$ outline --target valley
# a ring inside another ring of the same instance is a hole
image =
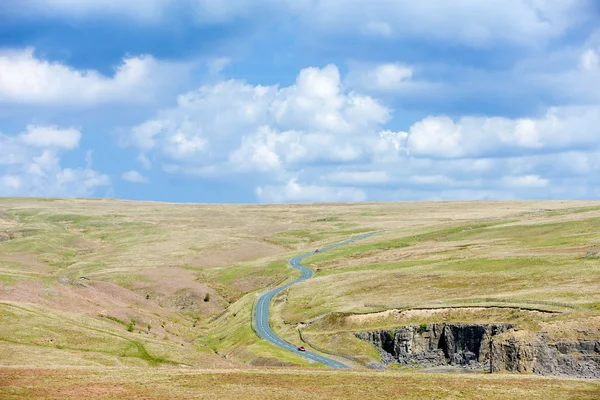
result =
[[[600,394],[598,381],[578,381],[570,378],[599,378],[600,365],[600,202],[560,201],[432,202],[414,203],[349,203],[270,205],[175,204],[105,200],[7,198],[0,200],[0,393],[17,398],[20,380],[34,380],[30,394],[58,389],[44,378],[59,373],[81,377],[92,387],[105,384],[90,371],[103,370],[108,380],[136,379],[159,387],[162,371],[178,383],[184,399],[188,376],[197,374],[200,381],[226,377],[235,382],[251,380],[258,393],[264,389],[264,374],[277,374],[282,385],[297,379],[334,380],[346,373],[356,376],[356,386],[397,374],[407,386],[380,386],[389,396],[419,380],[453,391],[452,380],[484,380],[490,384],[490,398],[541,384],[557,395],[580,389],[581,398]],[[350,372],[335,372],[299,354],[277,347],[257,335],[254,314],[260,294],[295,280],[301,273],[287,265],[291,258],[312,251],[302,262],[315,275],[274,295],[269,311],[269,323],[274,333],[288,342],[352,368]],[[313,251],[373,232],[378,234],[318,253]],[[473,374],[429,374],[427,369],[450,367]],[[414,388],[404,396],[418,398],[419,389]],[[329,388],[338,396],[345,392],[341,388]]]

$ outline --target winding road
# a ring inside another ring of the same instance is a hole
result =
[[[307,256],[314,255],[315,251],[297,256],[291,259],[289,265],[301,271],[301,276],[294,281],[271,290],[263,294],[257,301],[255,314],[256,330],[259,336],[277,346],[304,357],[332,368],[344,369],[349,367],[342,363],[308,351],[299,351],[296,346],[289,343],[277,336],[272,330],[269,323],[269,310],[270,304],[274,296],[293,285],[302,281],[309,279],[313,276],[313,271],[303,266],[300,261]],[[321,248],[320,252],[348,244],[372,236],[375,232],[364,234],[356,237],[336,244]]]

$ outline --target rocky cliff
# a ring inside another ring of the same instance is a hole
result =
[[[507,371],[511,372],[534,373],[544,375],[557,375],[600,378],[600,340],[588,339],[571,339],[551,340],[546,333],[528,333],[523,331],[515,332],[511,324],[449,324],[437,323],[426,325],[413,325],[400,327],[394,330],[355,333],[357,337],[368,341],[376,347],[381,355],[383,362],[425,367],[451,365],[474,369],[488,369],[492,372]]]
[[[543,375],[553,375],[592,378],[600,378],[600,340],[594,339],[564,339],[552,340],[546,333],[530,334],[522,334],[510,332],[494,339],[491,343],[491,372],[498,372],[504,370],[514,372],[533,373]]]
[[[493,336],[512,328],[512,325],[472,325],[450,324],[430,324],[417,326],[419,325],[404,326],[392,331],[363,332],[355,334],[358,338],[369,341],[376,347],[382,356],[384,363],[398,363],[406,365],[424,366],[459,365],[474,368],[489,368],[490,343]]]

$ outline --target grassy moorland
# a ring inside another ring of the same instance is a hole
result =
[[[319,316],[325,316],[304,328],[304,336],[320,348],[347,349],[350,354],[366,353],[358,348],[365,347],[348,332],[386,328],[402,325],[448,321],[486,323],[509,322],[529,331],[547,331],[554,337],[574,336],[579,331],[585,337],[600,336],[600,224],[600,209],[595,206],[558,211],[550,209],[536,212],[477,221],[451,222],[423,228],[388,231],[361,243],[310,257],[306,263],[318,272],[310,284],[304,283],[290,289],[280,310],[281,327],[292,327]]]
[[[297,253],[334,243],[363,232],[381,231],[371,238],[310,257],[305,262],[316,271],[315,278],[285,291],[274,303],[272,323],[276,331],[293,343],[300,343],[299,328],[307,346],[329,352],[358,356],[357,369],[379,357],[375,351],[352,335],[355,331],[443,321],[516,323],[522,329],[547,331],[556,337],[600,326],[600,229],[600,202],[465,202],[278,205],[274,206],[166,204],[107,200],[0,199],[0,367],[0,393],[2,398],[50,398],[58,392],[76,398],[75,380],[81,378],[89,388],[119,386],[142,398],[161,398],[169,390],[183,398],[213,382],[226,382],[218,388],[223,398],[246,387],[253,397],[268,389],[273,396],[300,397],[316,381],[335,398],[366,390],[369,398],[429,395],[424,385],[454,397],[467,395],[460,383],[465,379],[482,380],[490,391],[486,398],[515,397],[537,385],[541,395],[554,392],[556,398],[593,398],[599,387],[594,383],[568,380],[504,377],[411,375],[401,372],[354,372],[351,386],[334,385],[348,373],[307,369],[302,373],[273,369],[230,369],[245,366],[309,365],[304,359],[282,351],[259,339],[252,330],[251,315],[257,293],[296,276],[286,261]],[[277,374],[277,384],[268,383],[267,374]],[[405,386],[394,386],[393,374],[397,374]],[[108,390],[108,398],[120,396]],[[94,372],[106,371],[103,379]],[[18,382],[31,382],[25,389]]]
[[[36,370],[19,368],[0,368],[0,393],[5,400],[28,399],[88,399],[92,398],[113,399],[180,399],[290,399],[451,399],[455,398],[486,399],[597,399],[600,395],[600,382],[595,380],[560,379],[531,376],[463,374],[424,374],[393,371],[340,371],[305,369],[216,369],[207,370],[120,368],[97,368],[41,368]]]

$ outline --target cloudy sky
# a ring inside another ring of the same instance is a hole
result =
[[[591,0],[99,0],[1,0],[0,5],[0,196],[107,197],[168,201],[250,203],[338,201],[492,199],[581,199],[600,198],[600,2]]]

